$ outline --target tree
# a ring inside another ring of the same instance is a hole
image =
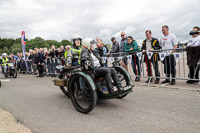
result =
[[[61,45],[65,46],[67,45],[71,45],[71,42],[67,40],[63,40],[60,42],[59,42],[55,40],[44,40],[44,39],[40,37],[37,37],[33,39],[26,39],[26,51],[28,51],[30,49],[39,48],[43,48],[45,47],[49,49],[52,45],[55,45],[56,48],[60,47]],[[0,54],[4,53],[11,54],[11,53],[16,54],[18,52],[22,52],[21,39],[22,38],[15,38],[17,39],[9,38],[0,38]]]
[[[62,40],[61,43],[61,45],[65,46],[69,45],[73,45],[72,44],[70,41],[66,40]]]

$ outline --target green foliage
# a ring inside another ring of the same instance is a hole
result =
[[[61,45],[65,46],[67,45],[71,45],[71,42],[67,40],[63,40],[60,42],[59,42],[55,40],[44,40],[44,39],[40,37],[36,37],[36,38],[28,40],[27,38],[26,41],[26,51],[28,51],[30,49],[39,48],[43,48],[45,47],[49,49],[53,45],[57,48],[61,46]],[[10,53],[15,54],[19,52],[22,52],[21,39],[22,38],[11,39],[13,38],[0,38],[0,56],[3,53],[12,54]]]
[[[0,49],[0,57],[2,53],[9,53],[10,50],[6,47],[2,48],[4,49]]]
[[[66,40],[62,40],[61,43],[61,45],[65,46],[69,45],[73,45],[72,44],[70,41]]]

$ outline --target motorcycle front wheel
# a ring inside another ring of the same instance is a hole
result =
[[[17,71],[16,68],[13,72],[13,73],[12,77],[15,78],[17,78]]]
[[[92,111],[94,108],[96,104],[97,99],[97,95],[96,90],[94,90],[93,91],[92,86],[88,79],[87,80],[84,76],[77,74],[76,74],[72,76],[70,81],[69,84],[70,87],[68,88],[71,100],[76,110],[79,112],[86,114]],[[84,86],[85,87],[80,87],[80,86]]]

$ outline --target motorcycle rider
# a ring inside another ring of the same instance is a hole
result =
[[[79,66],[80,64],[80,60],[81,50],[82,50],[80,46],[81,46],[82,37],[79,35],[78,35],[72,39],[73,46],[68,50],[66,60],[66,66],[68,67],[75,66]]]
[[[65,53],[67,56],[65,56],[66,60],[66,66],[69,67],[76,66],[80,66],[80,60],[81,52],[82,48],[81,50],[81,45],[82,37],[80,35],[76,35],[72,40],[72,42],[73,46]],[[85,86],[84,84],[84,80],[80,77],[79,82],[80,86],[80,90],[81,89],[83,90]]]
[[[116,72],[114,68],[103,67],[104,65],[103,61],[98,52],[94,50],[95,45],[96,45],[95,41],[91,38],[85,38],[82,43],[81,60],[81,66],[85,66],[83,65],[88,63],[85,63],[89,61],[89,69],[93,70],[96,78],[105,77],[106,85],[108,90],[110,94],[114,94],[118,92],[113,89],[113,87],[112,78],[116,86],[119,91],[123,91],[123,89],[120,82]],[[86,69],[87,69],[87,67],[83,68]]]
[[[2,67],[3,73],[7,73],[7,68],[8,70],[7,66],[9,66],[9,63],[6,63],[10,60],[7,58],[7,54],[5,53],[3,53],[2,56]]]

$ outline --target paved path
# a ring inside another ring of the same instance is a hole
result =
[[[3,81],[0,90],[0,106],[15,116],[18,121],[22,123],[36,133],[69,133],[76,132],[87,133],[98,132],[103,133],[107,132],[122,133],[193,133],[200,133],[200,85],[188,86],[182,83],[183,89],[181,87],[181,82],[171,90],[168,85],[164,86],[155,87],[154,84],[150,84],[151,87],[145,86],[144,81],[141,83],[136,83],[133,93],[131,93],[122,100],[116,99],[101,101],[98,102],[94,110],[89,114],[85,115],[80,113],[75,110],[70,100],[62,94],[58,87],[54,86],[51,77],[39,78],[29,75],[21,75],[16,79],[9,78],[11,81]]]

